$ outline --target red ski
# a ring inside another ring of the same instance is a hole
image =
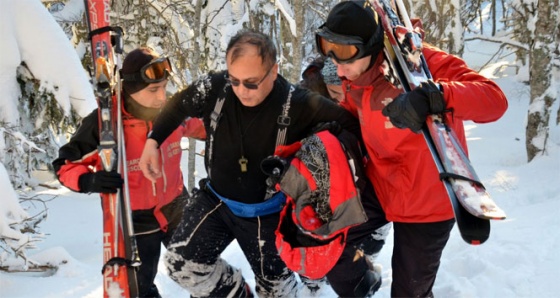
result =
[[[118,171],[122,175],[125,182],[123,190],[115,194],[101,194],[103,214],[103,285],[104,297],[138,297],[138,292],[135,267],[140,265],[132,224],[128,191],[127,171],[123,163],[126,159],[125,153],[123,149],[125,145],[122,136],[122,129],[120,89],[117,65],[117,54],[122,54],[122,29],[110,26],[109,16],[110,10],[110,0],[85,0],[86,15],[88,23],[94,71],[92,76],[94,91],[98,102],[100,143],[98,149],[104,171]]]

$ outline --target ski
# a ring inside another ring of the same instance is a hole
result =
[[[123,175],[125,183],[123,188],[124,192],[120,190],[115,194],[101,194],[103,215],[103,287],[104,297],[138,297],[138,290],[135,268],[140,265],[132,224],[130,203],[128,193],[128,183],[126,167],[122,164],[126,159],[124,147],[124,141],[122,129],[119,69],[120,63],[119,58],[123,48],[122,37],[122,29],[118,27],[111,27],[109,19],[110,7],[110,0],[84,0],[91,45],[91,52],[94,72],[92,76],[94,92],[98,103],[99,123],[99,140],[98,153],[105,171],[112,171],[116,170]]]
[[[440,114],[428,117],[426,124],[422,129],[422,133],[433,157],[441,179],[446,189],[453,208],[458,228],[463,240],[472,245],[483,244],[490,236],[490,219],[505,219],[505,212],[499,208],[486,191],[470,162],[466,154],[452,129],[444,123]],[[414,31],[407,12],[402,0],[368,0],[377,13],[384,28],[385,34],[385,43],[384,52],[403,89],[408,92],[431,78],[431,74],[422,54],[422,42],[421,35]]]

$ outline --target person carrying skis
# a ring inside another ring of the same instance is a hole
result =
[[[124,59],[122,69],[123,127],[128,170],[128,180],[133,224],[140,258],[142,263],[137,272],[137,278],[140,297],[161,297],[154,282],[162,244],[167,246],[181,218],[183,209],[190,198],[184,184],[180,164],[182,152],[180,142],[182,137],[205,138],[205,131],[201,121],[195,118],[189,119],[172,132],[169,138],[159,146],[165,157],[163,164],[164,175],[153,182],[144,177],[138,165],[143,146],[151,129],[153,122],[166,102],[166,88],[171,69],[169,60],[147,47],[141,47],[130,52]],[[83,119],[78,129],[68,142],[59,149],[59,156],[51,163],[61,184],[74,191],[84,193],[116,193],[118,188],[122,188],[123,180],[119,173],[101,170],[100,157],[97,150],[99,143],[98,110],[96,109]]]
[[[275,231],[279,222],[279,214],[285,203],[285,194],[269,188],[266,181],[268,177],[261,169],[261,161],[274,154],[278,144],[290,144],[305,138],[318,123],[337,121],[342,127],[355,134],[360,132],[359,123],[351,114],[330,100],[317,94],[290,84],[279,74],[275,46],[270,38],[261,33],[250,30],[241,30],[229,41],[226,51],[227,71],[211,72],[195,81],[186,89],[174,95],[154,125],[153,131],[146,145],[139,164],[147,178],[154,179],[161,175],[159,147],[173,130],[188,116],[202,118],[207,132],[205,162],[208,178],[201,180],[199,191],[194,194],[193,204],[187,207],[182,221],[172,240],[165,258],[172,279],[188,290],[193,297],[248,297],[252,294],[240,271],[221,258],[221,254],[232,241],[236,240],[248,261],[255,275],[257,293],[259,297],[297,297],[299,288],[294,274],[286,266],[280,257],[275,245]],[[358,283],[369,269],[363,254],[355,257],[355,270],[347,273],[350,282]]]
[[[312,60],[311,62],[302,73],[302,79],[300,86],[316,92],[324,96],[329,98],[338,103],[344,101],[344,93],[342,89],[342,81],[337,74],[337,66],[333,63],[331,58],[321,56]],[[361,240],[360,248],[364,251],[370,262],[380,271],[382,267],[378,264],[374,264],[376,259],[385,243],[385,240],[391,228],[391,223],[388,223],[374,230],[369,236]],[[371,196],[376,194],[370,191],[370,193],[362,193],[363,199],[368,204],[372,201],[379,201],[376,197]],[[372,210],[379,213],[378,207],[372,208],[366,205],[364,207],[368,212]],[[351,230],[351,234],[356,231]]]
[[[467,149],[463,120],[470,120],[480,123],[495,121],[503,115],[507,108],[507,101],[502,91],[495,83],[470,69],[463,60],[424,43],[423,53],[434,80],[423,84],[412,91],[404,94],[391,83],[391,73],[386,71],[388,65],[383,50],[384,31],[375,11],[368,1],[344,1],[334,6],[329,13],[326,22],[316,31],[316,43],[319,53],[332,58],[343,81],[345,99],[341,104],[359,118],[362,129],[362,135],[370,159],[367,168],[367,175],[372,182],[388,220],[393,222],[394,244],[392,259],[393,278],[390,296],[399,297],[433,297],[432,289],[440,263],[440,258],[454,224],[454,213],[447,194],[422,134],[417,134],[429,114],[444,113],[445,121],[454,129],[462,143],[463,148]]]

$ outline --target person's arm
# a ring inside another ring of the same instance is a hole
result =
[[[314,126],[319,123],[335,121],[344,129],[350,132],[359,138],[361,138],[361,131],[359,121],[349,111],[327,98],[314,93],[309,93],[309,98],[307,110],[311,113],[309,118],[312,122],[311,125]]]
[[[146,178],[155,183],[157,179],[161,174],[161,166],[159,156],[159,147],[165,140],[186,118],[189,110],[186,104],[189,100],[190,89],[196,88],[192,85],[186,89],[175,94],[166,104],[154,123],[152,130],[148,135],[139,163],[139,166]]]
[[[435,82],[441,85],[446,106],[446,110],[451,110],[454,117],[465,120],[471,120],[480,123],[496,121],[504,114],[508,106],[507,100],[504,94],[500,88],[496,83],[473,70],[469,68],[461,58],[446,53],[425,43],[423,52]]]
[[[159,154],[159,146],[188,116],[202,118],[204,108],[207,103],[208,98],[211,98],[212,82],[212,74],[201,78],[192,84],[187,88],[177,93],[171,98],[157,118],[145,144],[143,152],[139,162],[139,166],[146,178],[154,182],[161,173]]]
[[[56,175],[61,184],[74,191],[80,191],[78,180],[82,174],[91,172],[89,168],[95,166],[97,154],[96,153],[99,141],[98,124],[98,117],[97,110],[95,110],[84,118],[76,131],[69,141],[59,149],[58,157],[52,163]]]
[[[98,171],[94,172],[93,170],[99,161],[99,155],[97,154],[99,139],[98,118],[97,109],[84,118],[77,131],[67,143],[59,149],[59,157],[52,162],[57,177],[61,184],[70,189],[77,192],[88,193],[92,192],[115,193],[122,185],[123,181],[119,173],[115,172]]]
[[[152,182],[156,182],[157,178],[161,175],[161,170],[159,156],[159,144],[153,139],[148,138],[146,142],[139,162],[139,166],[142,171],[144,176]]]
[[[202,77],[189,86],[185,89],[175,94],[166,104],[162,111],[158,116],[150,133],[149,138],[155,140],[159,146],[175,129],[189,117],[202,118],[204,108],[209,99],[212,95],[212,89],[211,84],[217,74]]]

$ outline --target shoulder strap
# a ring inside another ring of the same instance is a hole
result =
[[[291,99],[293,92],[295,89],[294,85],[290,84],[289,83],[290,87],[286,102],[283,106],[283,110],[281,115],[279,115],[277,119],[278,129],[277,135],[276,144],[275,148],[282,145],[285,145],[287,133],[287,129],[290,124],[291,119],[288,115],[291,104]]]
[[[210,130],[208,134],[208,148],[207,152],[208,156],[207,162],[208,164],[207,173],[209,178],[211,178],[212,161],[213,149],[214,137],[221,115],[221,111],[223,107],[225,100],[225,95],[217,99],[213,112],[212,112],[210,116]]]

